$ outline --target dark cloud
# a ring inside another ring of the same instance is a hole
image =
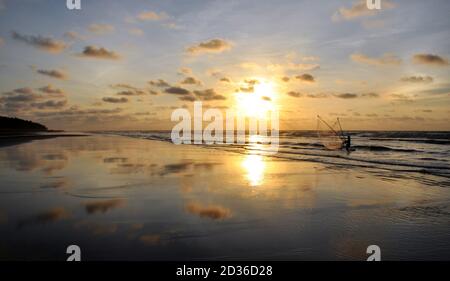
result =
[[[415,64],[421,64],[439,66],[448,66],[449,64],[449,60],[438,55],[430,54],[415,54],[412,59]]]
[[[58,70],[50,70],[38,69],[36,72],[40,74],[48,76],[53,78],[60,79],[62,80],[67,79],[67,75],[63,72]]]
[[[114,52],[106,49],[102,47],[90,46],[86,46],[83,51],[79,55],[80,57],[93,58],[103,59],[116,60],[120,58],[120,56]]]
[[[168,94],[181,95],[189,95],[190,93],[190,91],[186,89],[179,87],[170,87],[164,90],[164,92]]]
[[[335,94],[336,97],[343,99],[353,99],[358,97],[358,94],[350,93],[344,93],[340,94]]]
[[[225,51],[231,49],[232,45],[228,42],[222,39],[213,39],[213,40],[202,42],[198,44],[187,48],[187,52],[191,54],[212,53],[220,53]]]
[[[302,93],[293,91],[291,91],[287,93],[289,96],[297,98],[302,97],[303,95]]]
[[[310,98],[327,98],[330,96],[324,93],[319,93],[317,94],[307,94],[307,97]]]
[[[375,98],[379,97],[379,94],[377,93],[372,92],[368,93],[365,93],[361,94],[362,97]]]
[[[104,102],[113,103],[124,103],[128,102],[128,99],[124,97],[120,98],[110,97],[105,97],[102,99]]]
[[[12,34],[12,38],[18,41],[20,41],[44,51],[51,53],[59,53],[63,51],[63,50],[67,48],[67,46],[63,41],[59,41],[49,37],[45,37],[38,35],[39,36],[29,35],[23,35],[13,31]]]
[[[226,100],[226,97],[222,95],[216,93],[214,89],[208,89],[204,90],[200,90],[194,91],[195,96],[202,100],[206,101],[217,100]]]
[[[222,82],[229,82],[227,83],[231,82],[229,78],[224,77],[219,80]]]
[[[310,74],[305,74],[297,76],[296,75],[296,79],[298,79],[305,82],[311,82],[311,83],[315,82],[315,78]]]
[[[125,205],[125,200],[123,199],[113,199],[109,200],[105,200],[90,202],[85,203],[85,209],[88,214],[103,213],[105,213],[113,209],[115,209],[121,207]]]
[[[238,92],[240,91],[246,93],[253,93],[254,91],[254,87],[252,86],[248,87],[240,87],[240,89],[236,91]]]
[[[158,81],[150,81],[148,82],[150,85],[162,88],[165,88],[170,87],[170,84],[165,81],[161,79],[156,80]]]
[[[287,83],[288,82],[290,81],[290,78],[286,76],[281,78],[282,81]]]
[[[185,96],[179,97],[179,100],[183,101],[192,102],[196,101],[197,100],[195,96],[191,95],[189,95]]]
[[[182,83],[180,84],[196,85],[201,85],[202,83],[201,81],[196,79],[197,78],[191,77],[187,77],[179,83]]]
[[[428,76],[411,76],[409,77],[405,77],[401,78],[402,83],[403,82],[420,83],[429,83],[433,82],[434,79],[432,77]]]
[[[145,91],[137,89],[133,90],[129,90],[121,91],[117,93],[116,94],[116,95],[123,96],[138,96],[148,94]]]
[[[149,90],[149,94],[152,95],[158,95],[159,93],[153,90]]]
[[[265,101],[272,101],[272,99],[270,97],[266,96],[262,96],[261,99]]]
[[[256,85],[260,83],[259,80],[255,79],[247,79],[249,80],[244,80],[244,84],[245,83],[252,86]]]
[[[46,101],[37,103],[33,103],[31,104],[34,108],[43,109],[59,109],[65,107],[67,103],[67,100],[56,101],[52,100],[50,100]]]
[[[108,109],[80,109],[77,107],[72,107],[70,108],[62,111],[46,112],[39,112],[35,113],[36,116],[41,117],[54,117],[73,116],[78,117],[88,115],[88,116],[93,115],[102,115],[117,114],[122,112],[122,108]]]

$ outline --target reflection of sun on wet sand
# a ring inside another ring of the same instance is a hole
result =
[[[166,142],[136,139],[124,137],[95,135],[84,138],[53,138],[0,148],[0,216],[0,238],[6,247],[4,253],[20,258],[43,258],[35,253],[49,252],[48,259],[58,259],[50,249],[63,248],[75,241],[88,251],[84,253],[85,259],[148,259],[152,260],[235,259],[364,259],[367,246],[375,243],[391,249],[384,258],[419,258],[430,259],[446,256],[450,247],[447,239],[450,192],[446,188],[426,186],[410,177],[400,177],[392,181],[385,181],[382,174],[370,173],[362,169],[347,169],[316,163],[261,156],[252,151],[246,154],[235,153],[189,145],[176,146]],[[26,240],[27,248],[13,246]],[[414,243],[425,238],[430,242],[426,244]],[[430,247],[437,249],[434,253],[429,251]],[[48,251],[42,251],[42,247],[48,247]]]

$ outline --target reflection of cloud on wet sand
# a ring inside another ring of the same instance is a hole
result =
[[[41,224],[45,224],[58,221],[69,218],[70,217],[70,213],[65,209],[61,207],[57,207],[46,211],[28,219],[23,220],[19,222],[18,226],[19,228],[23,227],[27,225]]]
[[[122,163],[127,162],[128,158],[122,157],[107,157],[109,158],[104,158],[103,161],[105,163]]]
[[[113,209],[121,207],[125,205],[125,200],[123,199],[112,199],[110,200],[104,200],[98,201],[88,202],[84,204],[85,206],[86,212],[89,214],[101,213],[105,213]]]
[[[221,163],[210,162],[206,162],[194,163],[189,161],[185,161],[187,162],[183,162],[174,164],[168,164],[163,166],[162,171],[158,175],[163,176],[171,174],[178,174],[186,172],[192,169],[192,168],[195,170],[204,169],[209,171],[213,169],[213,167],[217,165],[221,165]]]
[[[46,183],[42,183],[40,186],[40,188],[47,189],[47,188],[52,189],[57,189],[66,188],[69,184],[69,182],[67,178],[58,178],[60,179],[50,182]]]
[[[193,164],[190,162],[186,162],[182,163],[170,164],[164,165],[163,169],[160,173],[160,176],[164,176],[170,174],[176,174],[184,172]]]
[[[100,223],[85,221],[80,221],[73,226],[78,229],[84,228],[82,229],[87,229],[90,233],[97,236],[98,235],[106,235],[113,234],[117,231],[118,227],[116,224],[112,223]]]
[[[161,236],[160,235],[152,234],[146,234],[148,235],[143,235],[139,237],[139,240],[143,243],[147,245],[155,245],[159,244],[161,240]]]
[[[230,218],[232,215],[231,210],[218,205],[214,205],[202,206],[201,204],[194,202],[187,204],[185,210],[189,213],[197,215],[203,218],[207,218],[215,220],[220,220]]]

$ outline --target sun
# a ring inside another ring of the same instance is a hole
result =
[[[238,92],[236,95],[237,109],[239,113],[247,117],[266,118],[268,112],[275,110],[275,98],[276,100],[275,86],[273,82],[256,79],[258,81],[253,87],[253,92]]]

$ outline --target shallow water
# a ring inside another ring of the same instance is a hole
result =
[[[176,146],[165,142],[114,136],[97,136],[47,139],[0,147],[0,259],[51,259],[64,260],[66,247],[72,244],[80,245],[84,260],[217,260],[240,259],[277,260],[366,260],[366,247],[375,243],[381,247],[382,259],[405,260],[448,260],[450,256],[450,190],[440,175],[412,172],[402,173],[370,167],[351,169],[343,165],[265,157],[246,149],[234,153],[194,146]]]

